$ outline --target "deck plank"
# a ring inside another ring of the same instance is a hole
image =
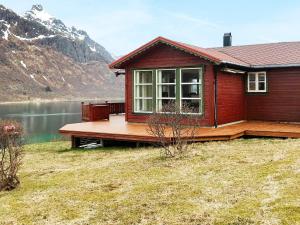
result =
[[[116,140],[120,140],[154,142],[158,140],[147,132],[147,124],[139,123],[126,123],[124,115],[111,115],[109,120],[103,121],[68,124],[63,127],[59,130],[60,133],[65,135],[81,137],[91,137]],[[197,129],[195,136],[196,141],[229,140],[241,137],[245,135],[249,136],[268,137],[277,137],[300,138],[300,124],[258,121],[246,121],[239,123],[225,126],[218,128],[201,127]]]

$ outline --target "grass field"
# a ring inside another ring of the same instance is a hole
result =
[[[98,150],[70,150],[69,142],[56,142],[30,145],[26,145],[26,153],[20,174],[21,186],[12,192],[0,192],[0,224],[136,224],[219,224],[236,225],[267,224],[271,225],[282,224],[300,224],[300,140],[253,139],[241,140],[226,142],[216,142],[197,144],[189,156],[182,159],[165,160],[160,158],[159,149],[149,147],[136,149],[106,148]]]

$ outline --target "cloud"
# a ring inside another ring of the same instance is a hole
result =
[[[182,21],[189,22],[193,23],[195,25],[208,27],[216,29],[218,29],[221,27],[218,24],[207,20],[194,17],[184,13],[174,12],[172,12],[166,11],[167,14],[173,16],[173,17]]]

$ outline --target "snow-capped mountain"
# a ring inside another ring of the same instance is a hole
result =
[[[24,15],[20,16],[3,6],[0,6],[0,30],[2,30],[2,38],[7,39],[11,36],[23,41],[33,41],[39,44],[50,46],[79,62],[100,61],[102,60],[108,63],[114,60],[109,52],[102,46],[90,38],[88,34],[83,30],[79,30],[74,27],[68,27],[60,20],[52,16],[44,10],[42,5],[33,5],[31,10],[27,11]]]
[[[13,101],[39,99],[61,99],[104,98],[108,99],[115,98],[119,98],[123,96],[124,81],[123,77],[116,78],[114,74],[107,66],[114,59],[111,55],[104,47],[92,40],[85,31],[76,29],[75,27],[68,27],[60,20],[46,12],[41,5],[34,5],[31,10],[22,15],[17,14],[11,10],[0,5],[0,97],[1,101]]]
[[[89,38],[86,32],[81,30],[78,30],[74,27],[69,28],[60,20],[52,16],[44,10],[42,5],[33,5],[31,10],[26,12],[25,13],[23,17],[28,20],[33,21],[39,22],[41,24],[45,26],[50,30],[61,35],[66,37],[71,38],[74,40],[78,39],[83,41],[85,38]]]

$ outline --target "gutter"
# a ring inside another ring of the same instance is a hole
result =
[[[253,65],[255,66],[250,66],[250,68],[262,69],[265,68],[283,68],[296,67],[300,67],[300,64],[272,64],[268,65],[257,66]]]
[[[218,93],[218,66],[216,65],[215,64],[213,68],[214,74],[214,127],[217,128],[218,126],[218,101],[217,97]]]
[[[277,68],[287,68],[300,67],[300,64],[277,64],[261,65],[248,65],[250,66],[236,64],[228,62],[222,61],[222,64],[227,66],[232,67],[241,68],[247,70],[256,69],[260,69]]]

